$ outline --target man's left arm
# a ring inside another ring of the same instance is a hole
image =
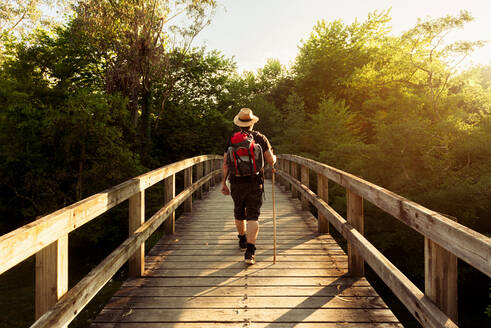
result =
[[[272,147],[269,141],[264,135],[260,135],[261,139],[262,139],[260,143],[264,151],[263,155],[266,162],[266,163],[270,164],[274,171],[274,165],[276,162],[276,156],[274,155]]]
[[[274,154],[272,149],[270,149],[264,153],[264,157],[267,163],[270,164],[273,169],[274,169],[274,165],[276,162],[276,156]]]

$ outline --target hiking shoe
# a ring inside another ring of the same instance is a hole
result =
[[[249,265],[251,265],[255,264],[255,255],[247,251],[246,252],[244,256],[245,262],[245,263]]]
[[[244,256],[245,262],[245,263],[250,265],[255,264],[255,252],[256,248],[254,244],[248,243],[247,244],[247,248]]]
[[[245,250],[247,247],[247,242],[246,235],[238,235],[239,241],[239,247],[241,250]]]

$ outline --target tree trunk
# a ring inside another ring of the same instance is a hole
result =
[[[84,165],[85,157],[85,143],[82,143],[81,157],[79,161],[79,170],[77,178],[76,189],[76,200],[78,201],[82,199],[83,178]]]
[[[149,163],[151,150],[151,126],[150,121],[151,99],[151,92],[145,89],[142,95],[142,112],[140,124],[140,136],[141,152],[140,154],[142,162],[145,165]]]

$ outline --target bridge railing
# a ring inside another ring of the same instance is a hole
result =
[[[184,211],[191,211],[193,192],[198,199],[213,184],[219,181],[223,156],[213,155],[202,155],[171,164],[136,177],[50,214],[0,237],[0,275],[34,254],[36,258],[36,311],[35,315],[37,320],[31,327],[66,327],[98,292],[125,263],[129,260],[129,276],[138,277],[144,274],[144,242],[162,223],[166,233],[173,234],[175,230],[175,210],[184,202]],[[94,269],[72,288],[68,291],[68,234],[93,219],[126,200],[129,200],[129,237]],[[145,190],[163,179],[165,184],[165,205],[145,223]],[[175,196],[175,174],[184,171],[184,189],[179,195]],[[193,183],[193,166],[197,182]]]
[[[295,155],[278,155],[277,171],[280,176],[279,183],[291,191],[294,198],[301,196],[303,209],[308,210],[310,202],[318,211],[318,230],[322,233],[328,232],[330,222],[348,242],[348,264],[350,275],[357,276],[364,276],[364,261],[370,266],[424,327],[457,327],[457,257],[491,277],[491,239],[448,218],[376,185],[350,174],[321,163]],[[364,237],[363,200],[368,201],[407,225],[425,237],[425,293],[421,291],[396,267]],[[347,208],[347,221],[328,205],[328,185],[329,179],[346,188]],[[310,169],[317,174],[317,194],[309,189],[309,181]]]

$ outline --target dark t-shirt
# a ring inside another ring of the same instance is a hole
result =
[[[255,143],[259,144],[263,150],[263,154],[269,150],[273,148],[272,147],[269,141],[266,136],[257,131],[247,131],[249,132],[253,135]],[[226,144],[224,153],[228,153],[227,152],[228,149],[231,144],[231,137],[229,137]]]

